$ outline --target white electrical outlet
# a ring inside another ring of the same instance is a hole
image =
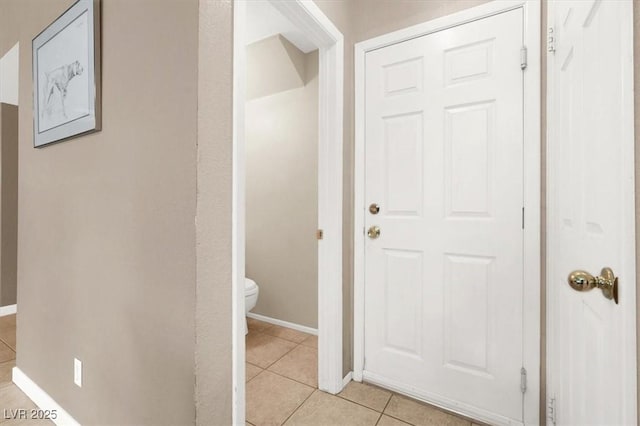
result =
[[[76,358],[74,358],[74,382],[78,387],[82,387],[82,362]]]

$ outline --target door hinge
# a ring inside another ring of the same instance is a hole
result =
[[[526,208],[522,207],[522,229],[526,228],[525,227],[525,209]]]
[[[522,70],[525,70],[527,67],[527,47],[525,46],[524,45],[521,49],[521,63],[520,65]]]
[[[521,371],[521,382],[520,386],[522,394],[523,393],[525,393],[527,388],[527,372],[525,368],[523,367],[522,366],[520,373]]]
[[[317,241],[318,240],[322,240],[323,238],[323,231],[322,229],[318,229],[316,232]]]
[[[547,51],[550,53],[555,53],[556,49],[555,50],[556,44],[556,38],[555,34],[554,29],[553,27],[549,27],[548,30],[547,47]]]
[[[555,425],[556,423],[556,401],[554,397],[550,397],[548,401],[548,419],[550,420],[551,424]]]

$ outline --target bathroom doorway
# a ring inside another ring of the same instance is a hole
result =
[[[245,111],[245,270],[247,289],[245,303],[248,317],[303,332],[317,335],[318,302],[317,297],[318,262],[318,242],[316,232],[318,226],[318,50],[267,2],[250,2],[247,6],[247,83]]]
[[[256,2],[234,1],[234,119],[233,306],[234,310],[233,347],[234,425],[245,422],[246,396],[250,381],[262,376],[271,394],[278,386],[268,383],[267,378],[292,380],[297,384],[331,393],[338,393],[343,388],[342,347],[342,192],[343,46],[342,35],[313,2],[282,2],[267,0]],[[317,356],[317,380],[307,364],[300,369],[300,360],[312,360]],[[248,317],[249,336],[245,343],[246,311],[255,302],[255,312]],[[252,15],[260,18],[249,24]],[[302,102],[292,110],[292,103]]]

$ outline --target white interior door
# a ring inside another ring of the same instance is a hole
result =
[[[380,235],[365,238],[365,356],[363,378],[493,423],[516,424],[523,421],[523,396],[521,390],[523,359],[523,76],[520,51],[523,45],[523,11],[516,9],[366,53],[365,94],[365,203],[379,205],[379,212],[366,210],[365,228],[379,227]]]
[[[552,52],[548,53],[549,99],[548,124],[548,294],[548,391],[551,421],[562,425],[636,425],[635,298],[633,100],[632,1],[563,0],[549,2],[549,20]],[[570,287],[566,278],[574,270],[585,270],[596,277],[603,267],[610,267],[619,278],[619,304],[604,297],[600,288],[579,292]]]

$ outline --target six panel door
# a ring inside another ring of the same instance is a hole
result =
[[[523,398],[520,388],[523,353],[523,234],[522,223],[523,187],[523,77],[519,62],[523,40],[523,10],[517,9],[366,53],[365,170],[365,205],[379,204],[377,215],[365,210],[366,228],[379,226],[381,236],[365,240],[365,360],[363,378],[484,419],[505,423],[522,422]]]

